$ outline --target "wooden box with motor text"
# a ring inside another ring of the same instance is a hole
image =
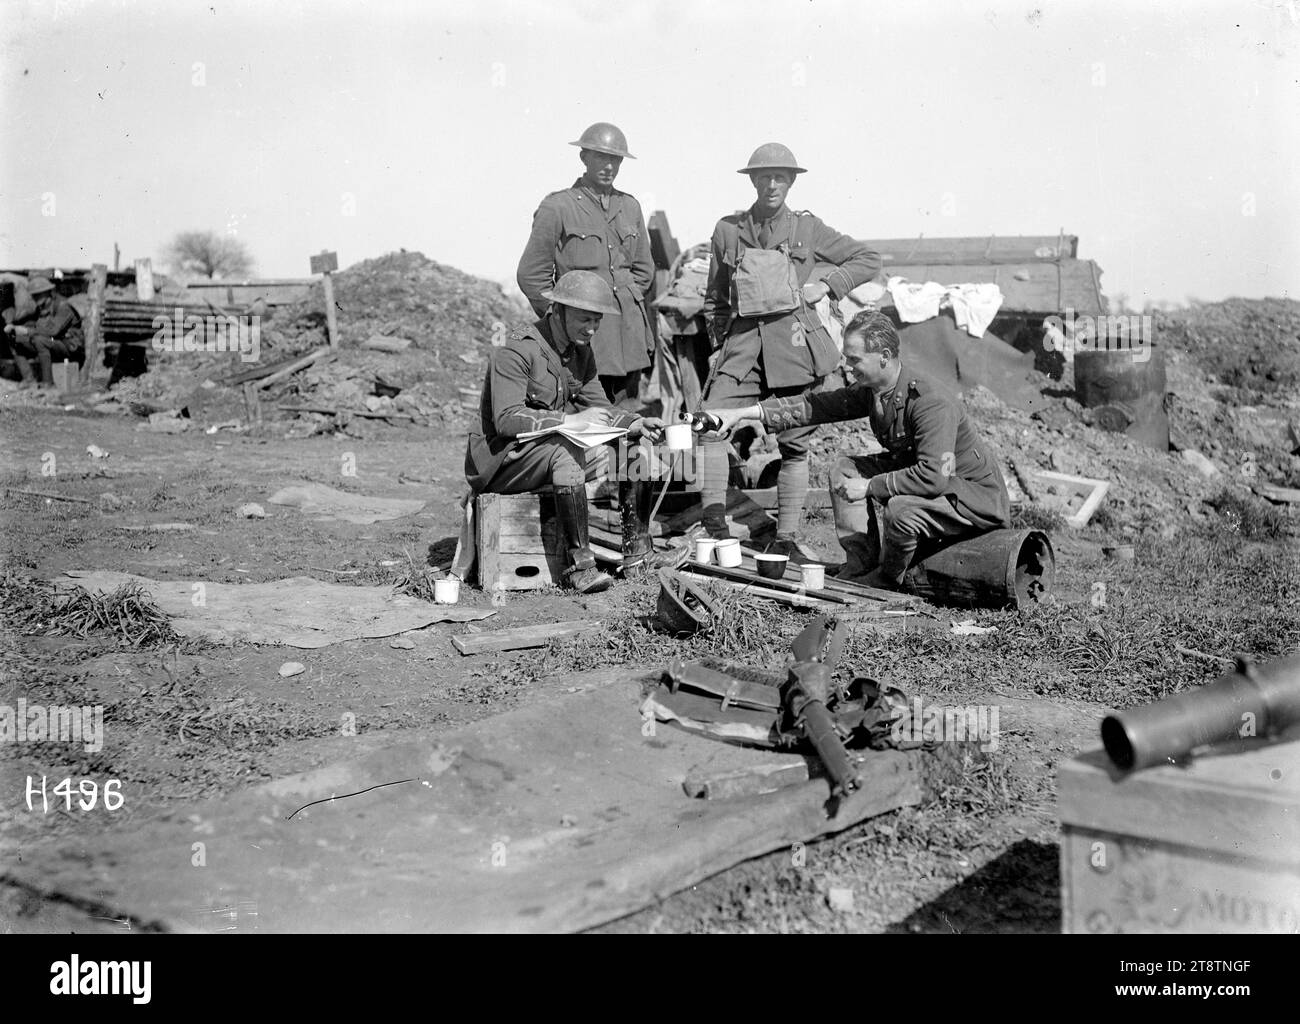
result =
[[[553,497],[548,493],[506,494],[481,494],[475,497],[475,519],[480,585],[484,590],[516,591],[537,589],[559,584],[566,564],[556,523]]]
[[[1300,742],[1261,744],[1245,753],[1201,756],[1183,766],[1164,766],[1124,774],[1115,768],[1102,750],[1086,752],[1062,766],[1058,778],[1059,813],[1062,824],[1061,865],[1064,933],[1294,933],[1300,930]]]

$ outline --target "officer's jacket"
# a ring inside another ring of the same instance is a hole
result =
[[[961,402],[931,379],[911,371],[904,365],[892,394],[885,395],[878,409],[876,393],[864,385],[762,401],[764,422],[776,430],[811,424],[867,418],[886,453],[880,457],[891,469],[869,479],[868,494],[885,502],[895,494],[928,497],[951,495],[959,512],[984,529],[1010,526],[1010,502],[1003,477],[991,452],[978,436]]]
[[[787,245],[801,287],[810,280],[824,280],[836,300],[874,277],[881,267],[880,256],[864,243],[835,231],[810,212],[784,209],[773,215],[768,243],[761,247],[752,208],[721,219],[715,227],[711,242],[712,256],[703,312],[715,348],[726,344],[716,371],[743,381],[761,355],[765,383],[770,388],[807,384],[832,372],[838,364],[840,353],[812,307],[803,304],[793,312],[761,317],[738,317],[732,309],[732,276],[744,248],[776,249]]]
[[[654,266],[646,227],[638,201],[627,193],[612,189],[608,212],[579,179],[572,187],[546,195],[535,214],[532,230],[517,269],[517,283],[538,316],[545,316],[549,303],[540,295],[568,271],[581,269],[598,273],[613,289],[622,316],[605,315],[592,344],[599,375],[621,375],[650,366],[655,343],[645,304],[646,295],[654,280]]]
[[[595,360],[589,347],[570,343],[562,356],[553,337],[550,317],[513,329],[504,345],[493,350],[482,390],[479,425],[469,433],[464,470],[471,489],[480,493],[507,459],[522,446],[516,439],[518,434],[560,425],[567,414],[591,407],[611,407],[598,378]],[[638,418],[637,413],[614,409],[610,424],[625,428]]]

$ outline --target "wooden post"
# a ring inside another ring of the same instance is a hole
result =
[[[154,285],[151,266],[151,259],[143,258],[135,261],[137,299],[141,301],[152,301],[155,295]]]
[[[335,351],[338,347],[338,334],[335,303],[331,273],[338,269],[337,253],[323,249],[319,255],[309,257],[311,273],[321,274],[326,312],[328,337],[330,349]]]
[[[81,370],[80,379],[83,384],[89,384],[93,371],[98,360],[102,343],[105,294],[107,268],[105,264],[92,264],[88,295],[89,305],[85,336],[84,361]]]
[[[326,310],[328,339],[330,348],[335,351],[338,347],[338,334],[334,294],[331,274],[327,271],[323,275],[323,287]]]
[[[114,261],[113,268],[115,273],[119,270],[120,260],[120,250],[118,244],[114,241]]]

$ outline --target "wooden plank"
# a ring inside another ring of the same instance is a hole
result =
[[[98,361],[103,340],[103,322],[107,273],[107,265],[99,263],[92,265],[88,292],[89,302],[87,322],[84,338],[84,359],[81,369],[80,379],[85,385],[90,382]]]
[[[555,585],[565,567],[559,556],[548,553],[497,552],[496,562],[498,574],[495,583],[502,589],[511,591],[537,590]]]
[[[765,588],[799,596],[810,597],[836,604],[855,604],[855,599],[823,589],[807,589],[801,583],[782,579],[768,579],[760,576],[756,571],[692,562],[689,567],[693,573]]]
[[[1078,236],[1058,234],[1043,236],[975,236],[967,237],[887,239],[865,243],[879,253],[884,266],[901,263],[986,264],[1031,262],[1051,262],[1059,258],[1070,259],[1077,257]]]
[[[839,604],[787,592],[729,580],[694,572],[685,567],[678,571],[696,582],[709,583],[756,597],[774,600],[799,608],[833,611],[842,608]]]
[[[647,227],[650,237],[653,263],[660,270],[669,271],[680,256],[680,247],[671,230],[665,212],[657,209],[650,217]]]
[[[151,262],[151,258],[143,258],[135,260],[136,287],[138,299],[146,302],[153,300],[155,293]]]
[[[525,521],[503,517],[500,532],[500,543],[502,551],[509,551],[519,553],[543,553],[549,545],[553,545],[556,537],[556,526],[553,520],[543,523],[537,520]]]
[[[324,273],[322,278],[325,308],[327,320],[327,331],[330,349],[334,351],[338,349],[339,338],[338,333],[336,304],[334,295],[332,277],[330,273]]]
[[[888,267],[888,274],[902,276],[913,282],[933,281],[943,285],[974,283],[996,283],[1004,296],[999,312],[1058,313],[1069,307],[1078,315],[1101,315],[1106,314],[1093,272],[1095,264],[1086,260],[1068,260],[1059,264],[1052,262],[1005,264],[1000,265],[908,264]]]
[[[552,639],[580,634],[602,626],[601,620],[570,620],[506,629],[456,635],[452,637],[453,646],[463,655],[472,655],[481,653],[545,647]]]
[[[294,374],[310,366],[319,362],[332,360],[337,354],[329,349],[322,348],[315,350],[300,358],[295,360],[280,370],[256,382],[255,386],[260,390],[268,388],[288,378]]]
[[[483,590],[494,589],[500,578],[499,536],[501,516],[501,495],[486,493],[475,496],[475,525],[480,585]]]

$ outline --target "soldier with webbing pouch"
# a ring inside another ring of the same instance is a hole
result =
[[[876,275],[880,258],[864,243],[835,231],[811,213],[790,211],[784,201],[796,175],[804,172],[786,146],[772,142],[758,148],[740,172],[749,176],[757,194],[753,206],[718,221],[712,237],[712,260],[703,311],[716,357],[701,403],[710,409],[733,408],[776,397],[797,397],[819,386],[839,365],[839,351],[813,307],[828,294],[837,300]],[[807,452],[814,425],[780,430],[778,442],[782,459],[778,482],[778,521],[776,550],[799,556],[796,534],[808,484]],[[701,436],[697,452],[704,527],[714,537],[728,536],[725,511],[728,470],[727,443],[721,435],[708,433]]]

